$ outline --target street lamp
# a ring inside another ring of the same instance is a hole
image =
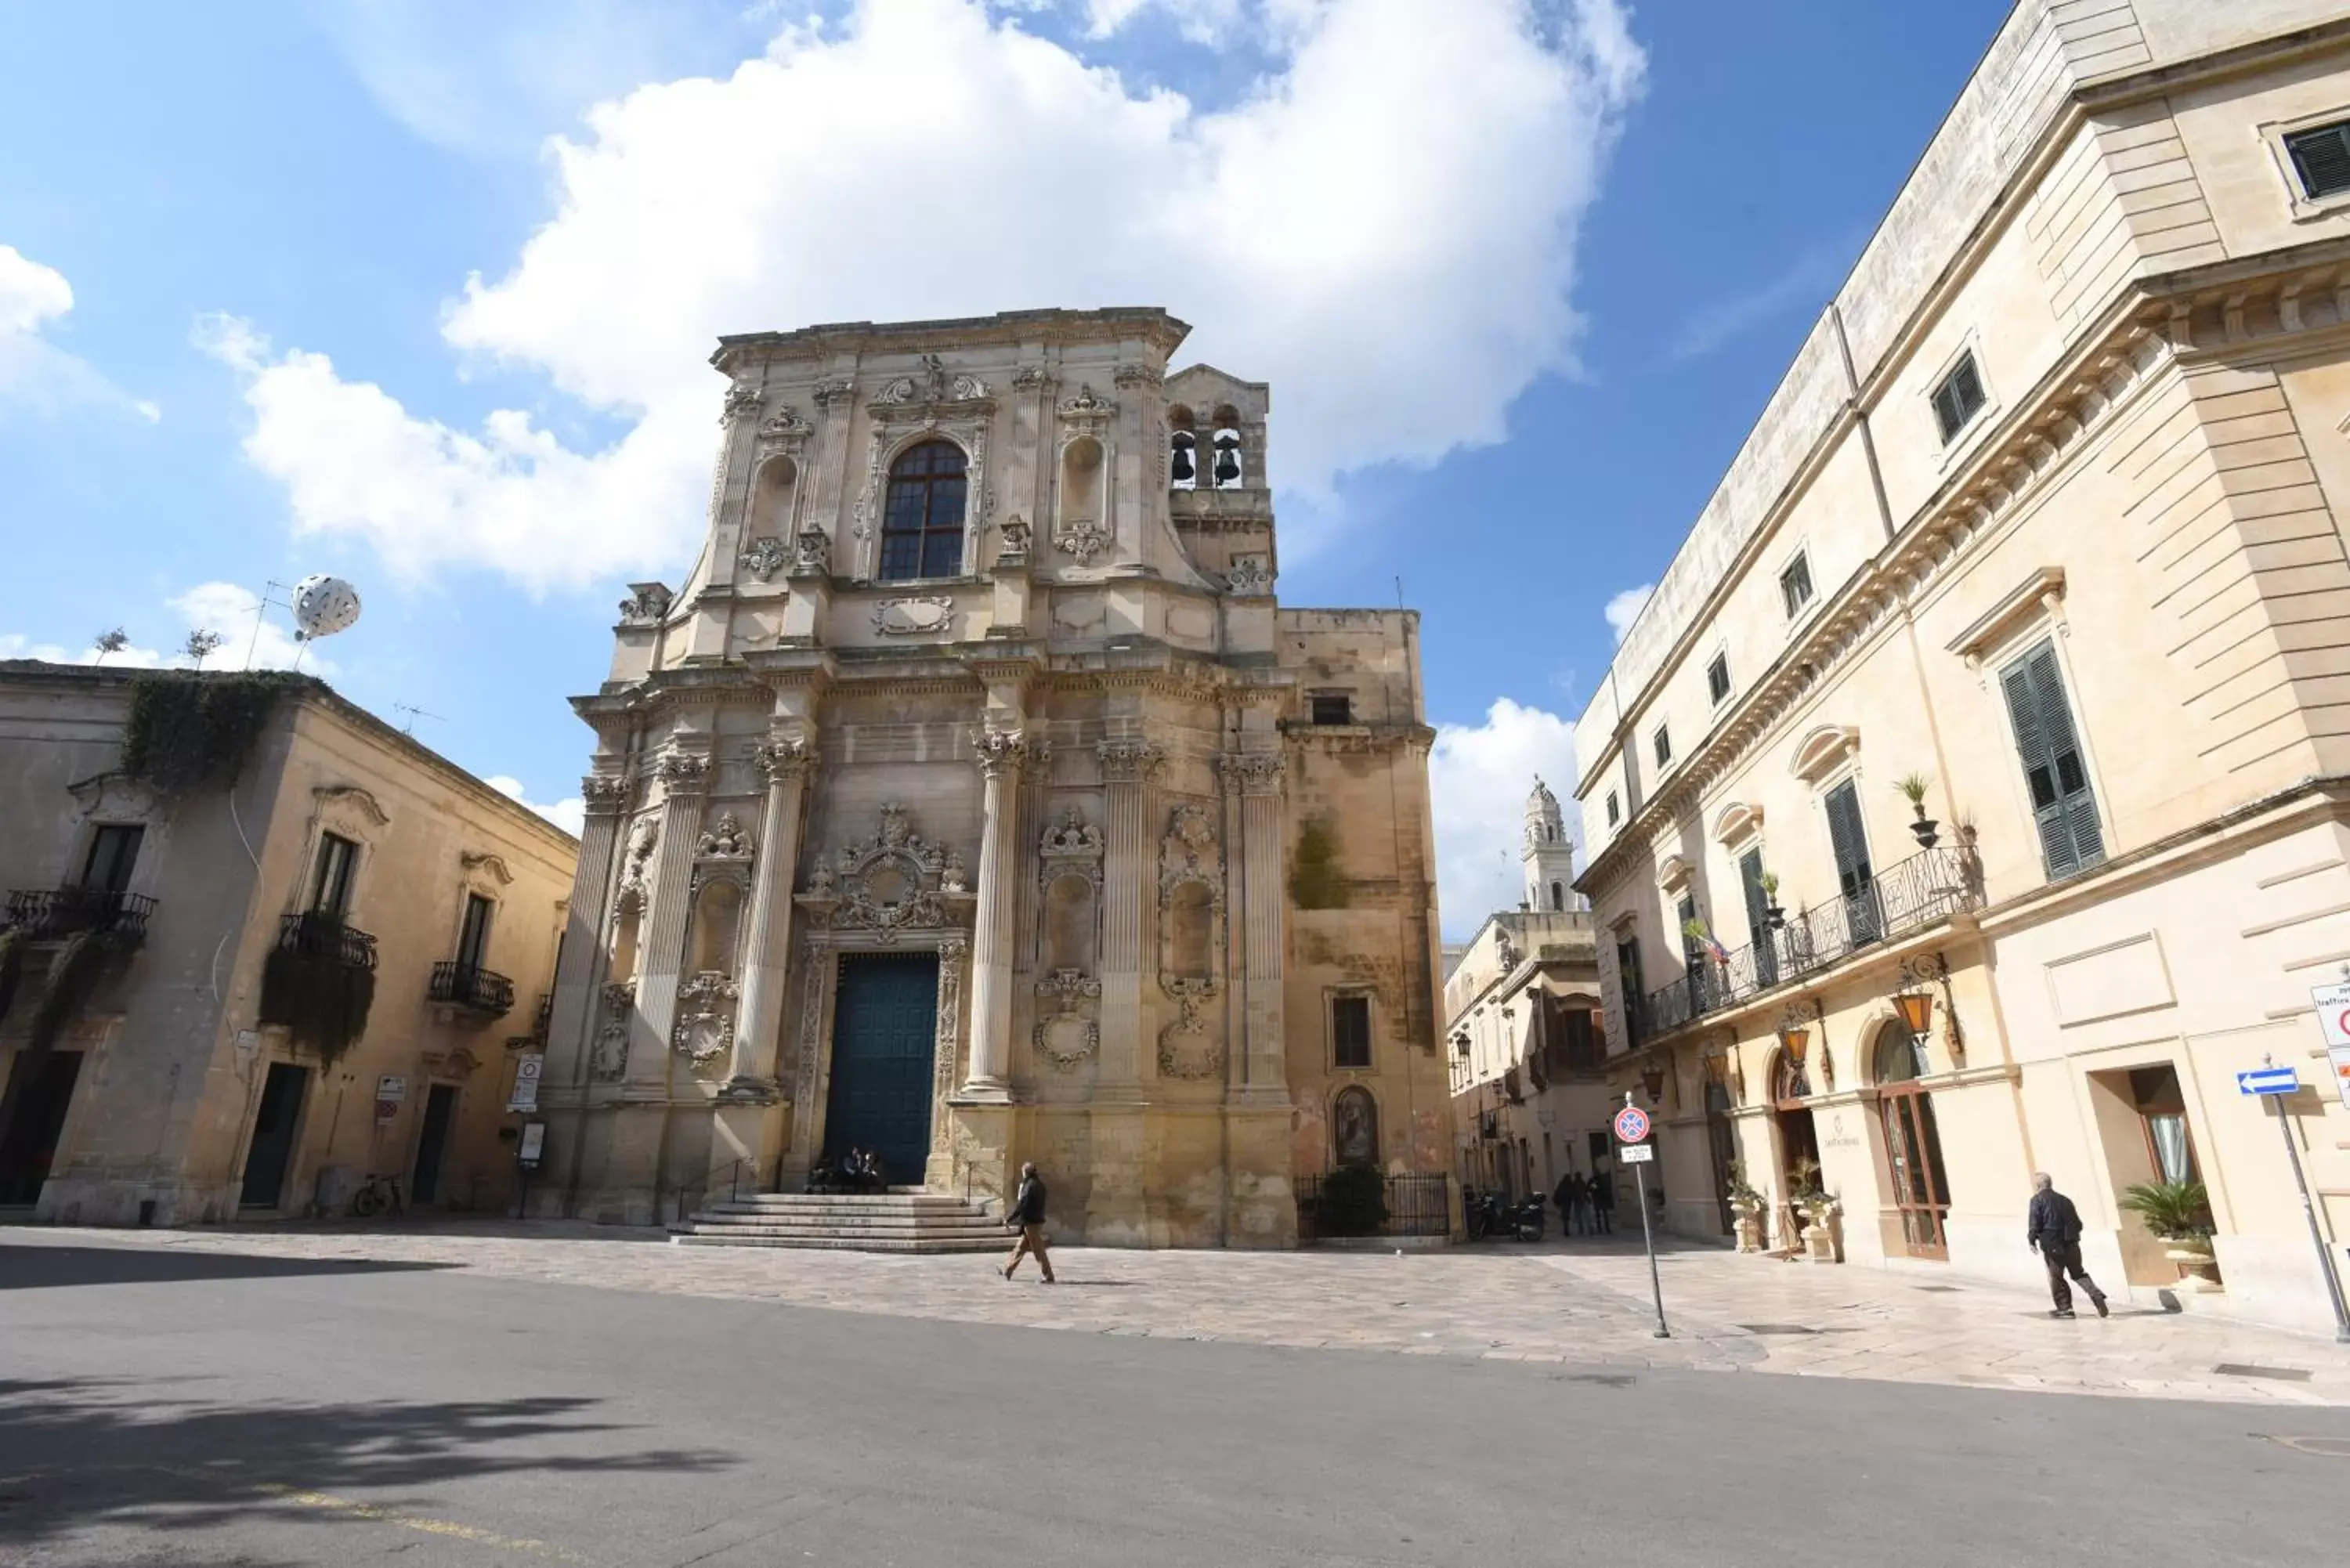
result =
[[[1913,1036],[1924,1039],[1931,1026],[1933,1000],[1929,992],[1921,992],[1898,993],[1894,1000],[1902,1021]]]
[[[1666,1068],[1661,1062],[1652,1057],[1643,1065],[1640,1075],[1652,1108],[1660,1104],[1666,1077]]]

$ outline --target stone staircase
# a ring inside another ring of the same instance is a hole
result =
[[[872,1194],[759,1194],[710,1202],[671,1231],[674,1244],[700,1246],[753,1246],[916,1253],[1008,1251],[1014,1240],[999,1218],[991,1217],[981,1204],[958,1197],[908,1189]]]

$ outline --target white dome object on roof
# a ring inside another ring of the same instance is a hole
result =
[[[359,618],[361,606],[357,591],[348,581],[325,574],[315,574],[302,579],[294,588],[291,604],[299,637],[306,640],[330,636],[348,628]]]

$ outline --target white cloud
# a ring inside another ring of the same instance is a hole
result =
[[[1667,358],[1676,363],[1704,357],[1795,305],[1809,304],[1824,308],[1850,265],[1857,241],[1836,245],[1815,246],[1797,257],[1786,269],[1739,294],[1710,303],[1685,320],[1668,347]]]
[[[212,670],[295,668],[298,657],[304,672],[326,677],[337,673],[337,666],[314,652],[305,653],[288,628],[269,618],[258,595],[237,585],[219,581],[199,584],[165,601],[162,614],[147,618],[146,627],[170,628],[154,649],[134,641],[102,656],[95,641],[75,649],[20,633],[0,634],[0,659],[27,659],[63,663],[102,664],[109,668],[192,668],[196,661],[184,651],[187,633],[200,629],[218,633],[224,639],[202,666]]]
[[[46,414],[85,404],[130,409],[152,423],[161,411],[151,402],[130,400],[88,362],[50,342],[46,332],[71,311],[75,301],[70,285],[58,270],[31,260],[11,245],[0,244],[0,414],[11,405]]]
[[[296,530],[357,535],[410,573],[449,562],[492,568],[542,588],[682,566],[701,526],[721,390],[705,360],[717,335],[830,320],[962,316],[1048,305],[1162,303],[1198,327],[1184,353],[1275,385],[1274,480],[1306,500],[1326,497],[1335,474],[1375,462],[1433,462],[1453,448],[1501,439],[1509,404],[1535,376],[1569,366],[1579,323],[1568,302],[1575,234],[1643,66],[1612,0],[1583,0],[1549,26],[1516,0],[1271,2],[1256,16],[1280,65],[1234,104],[1207,111],[1170,92],[1140,92],[974,0],[861,0],[839,30],[793,24],[729,77],[649,85],[592,109],[583,139],[549,143],[556,210],[501,278],[472,277],[442,324],[447,342],[469,356],[547,375],[561,391],[637,422],[601,451],[575,451],[524,410],[504,410],[466,431],[419,413],[315,351],[275,349],[242,323],[213,323],[205,341],[239,376],[255,421],[246,456],[286,485]]]
[[[530,801],[521,781],[510,775],[492,775],[482,781],[494,789],[524,805],[576,837],[582,833],[584,826],[584,798],[576,796],[566,798],[551,804],[541,804]]]
[[[1492,704],[1482,725],[1440,724],[1429,764],[1438,860],[1440,909],[1447,934],[1466,937],[1492,911],[1515,909],[1523,896],[1523,868],[1519,858],[1525,804],[1537,774],[1546,780],[1565,806],[1570,836],[1581,846],[1581,831],[1571,795],[1575,769],[1572,721],[1502,697]]]
[[[1615,641],[1620,645],[1654,592],[1655,584],[1644,584],[1619,592],[1608,600],[1603,609],[1604,617],[1613,631]]]

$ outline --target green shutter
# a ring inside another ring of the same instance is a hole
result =
[[[2102,830],[2052,642],[2043,641],[2002,672],[2002,681],[2049,878],[2065,877],[2105,859]]]

